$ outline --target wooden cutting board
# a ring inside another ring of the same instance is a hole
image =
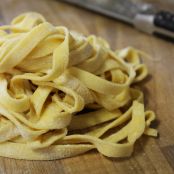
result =
[[[108,40],[113,49],[119,49],[128,46],[133,46],[146,52],[153,57],[150,59],[144,59],[145,63],[148,65],[150,73],[149,77],[145,80],[146,82],[141,85],[146,97],[146,107],[155,111],[159,120],[153,125],[158,128],[160,135],[158,138],[153,138],[144,136],[136,143],[133,155],[129,158],[119,159],[111,159],[104,157],[95,151],[90,152],[76,157],[66,159],[51,161],[29,161],[9,159],[1,157],[0,160],[0,174],[77,174],[75,173],[86,174],[90,173],[93,174],[141,174],[145,173],[150,174],[174,174],[174,44],[166,42],[143,33],[139,32],[133,28],[116,21],[69,5],[53,0],[0,0],[0,23],[9,23],[11,19],[22,12],[31,11],[35,11],[44,15],[47,19],[49,21],[57,25],[64,25],[68,27],[72,30],[76,30],[85,34],[95,34],[103,37]],[[174,9],[174,4],[172,5],[169,7]]]

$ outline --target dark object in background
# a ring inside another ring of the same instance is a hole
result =
[[[125,22],[132,25],[136,28],[144,32],[151,34],[155,34],[155,35],[168,40],[174,41],[174,13],[169,12],[165,11],[158,11],[155,7],[148,3],[143,3],[139,1],[133,0],[62,0],[63,2],[67,2],[94,11]]]

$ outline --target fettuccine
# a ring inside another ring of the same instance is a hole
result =
[[[157,131],[149,126],[155,118],[155,114],[151,111],[145,111],[144,106],[143,94],[139,89],[131,85],[144,79],[148,72],[146,67],[140,60],[140,52],[130,47],[120,50],[112,51],[106,41],[93,35],[86,37],[79,33],[69,30],[65,27],[61,26],[56,27],[46,21],[43,16],[37,13],[32,12],[20,15],[12,20],[10,25],[0,26],[0,156],[8,157],[17,159],[38,160],[50,160],[70,157],[81,154],[93,149],[97,149],[102,154],[108,157],[124,157],[132,155],[134,143],[144,134],[156,137]]]

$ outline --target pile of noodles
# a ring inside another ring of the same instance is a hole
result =
[[[58,26],[54,26],[46,21],[40,14],[34,13],[25,13],[13,19],[10,25],[0,26],[0,156],[19,159],[36,160],[49,160],[69,157],[84,153],[92,149],[96,149],[102,154],[108,157],[121,157],[130,156],[133,150],[135,141],[145,134],[153,136],[157,136],[157,131],[149,127],[151,122],[155,119],[155,114],[151,111],[145,111],[144,106],[143,93],[131,85],[142,80],[147,76],[147,68],[140,60],[140,52],[130,47],[120,50],[112,51],[105,40],[92,35],[87,37],[75,32],[69,31],[66,27]]]

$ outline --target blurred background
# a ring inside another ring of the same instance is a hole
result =
[[[142,48],[150,54],[151,54],[146,43],[165,45],[171,47],[174,45],[170,42],[166,42],[165,40],[152,36],[152,34],[148,34],[144,32],[141,32],[130,25],[128,25],[121,21],[114,18],[108,17],[99,13],[94,12],[78,6],[79,5],[72,5],[71,3],[67,3],[66,0],[4,0],[0,0],[0,24],[7,24],[16,16],[24,12],[33,11],[41,13],[48,21],[56,25],[63,25],[67,27],[72,30],[75,30],[82,33],[86,35],[95,34],[104,38],[110,42],[112,49],[125,47],[128,45],[136,47],[140,49]],[[160,10],[160,9],[172,12],[174,12],[174,0],[149,0],[143,1],[137,0],[133,0],[133,2],[144,3],[151,3],[156,9]],[[115,3],[118,2],[124,2],[128,0],[112,0]],[[106,1],[110,2],[111,0],[102,0],[98,0],[98,2]],[[130,9],[128,6],[127,10],[129,13]],[[93,3],[97,0],[91,0]],[[83,4],[85,1],[87,0],[82,0]],[[73,2],[75,0],[69,0]]]
[[[67,2],[76,6],[84,8],[103,15],[116,19],[131,25],[135,27],[135,28],[139,30],[147,33],[152,34],[161,38],[172,41],[174,42],[174,10],[172,1],[162,4],[161,2],[163,1],[154,1],[157,3],[152,3],[149,1],[128,0],[78,0],[62,0],[62,2]]]

